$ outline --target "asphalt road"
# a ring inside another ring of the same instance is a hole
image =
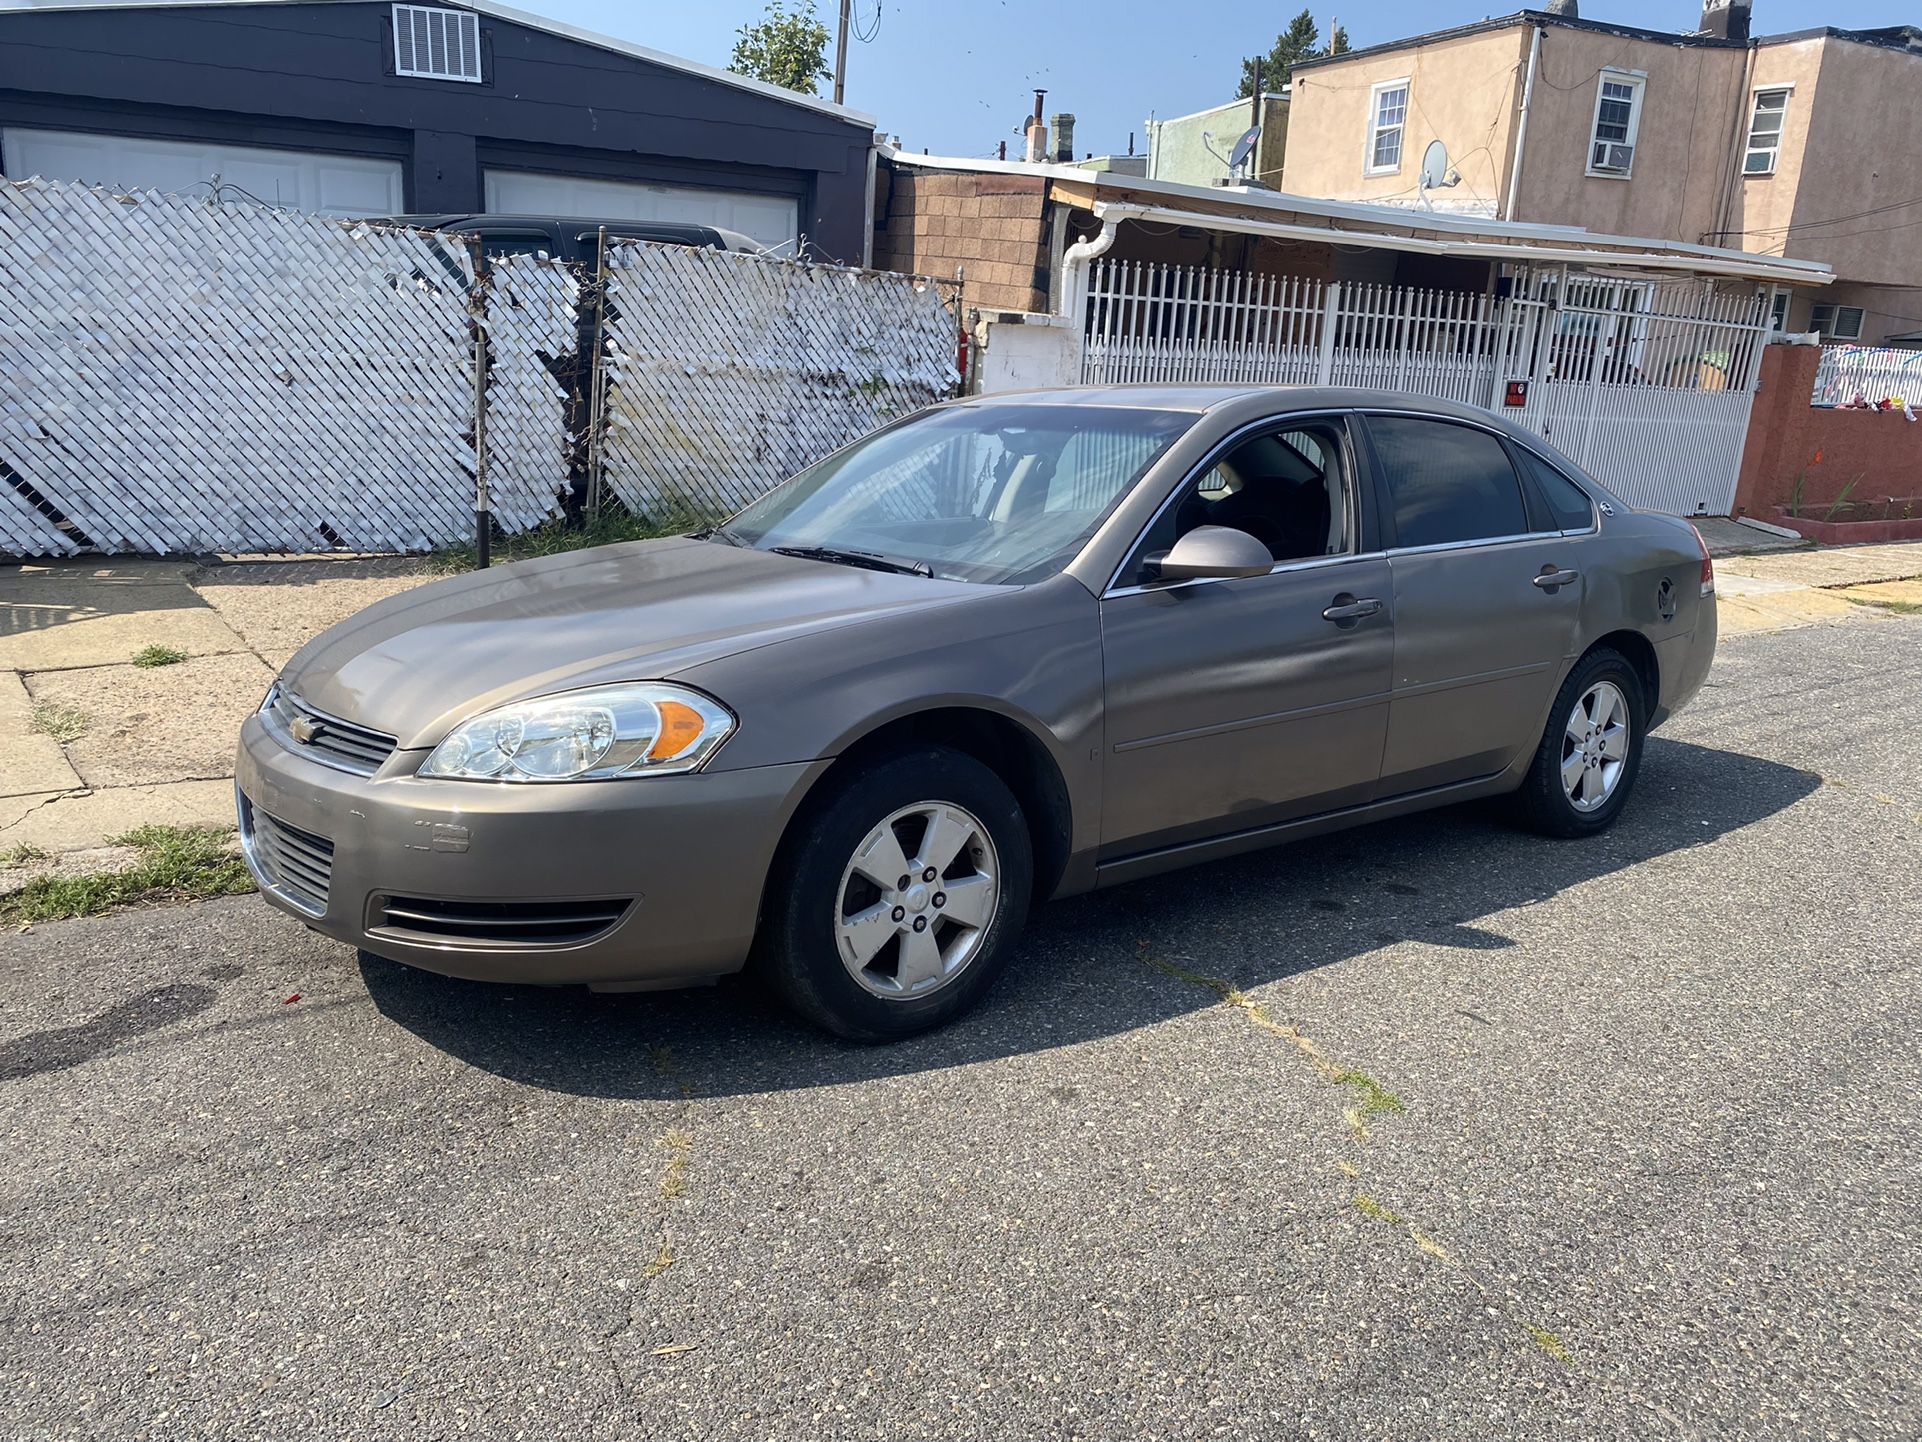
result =
[[[653,998],[484,988],[357,961],[249,898],[53,925],[0,942],[0,1438],[611,1438],[1915,1438],[1922,1429],[1922,671],[1922,618],[1731,641],[1703,698],[1655,742],[1628,817],[1601,841],[1552,844],[1510,833],[1485,809],[1438,813],[1049,907],[987,1010],[936,1036],[882,1050],[832,1044],[734,988]]]

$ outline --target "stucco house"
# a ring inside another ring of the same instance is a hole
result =
[[[691,222],[743,232],[764,245],[792,247],[805,238],[813,255],[858,264],[865,257],[875,122],[856,111],[485,0],[398,4],[358,0],[0,0],[0,174],[144,189],[250,198],[304,210],[351,215],[496,212]]]
[[[1694,32],[1668,34],[1579,17],[1569,2],[1558,13],[1530,10],[1298,64],[1293,70],[1286,174],[1289,191],[1326,198],[1452,211],[1528,223],[1562,224],[1828,263],[1835,283],[1777,297],[1779,326],[1867,344],[1922,336],[1922,162],[1922,31],[1908,26],[1874,30],[1815,29],[1752,38],[1749,0],[1710,0]],[[1460,183],[1426,192],[1418,184],[1424,153],[1439,140]]]

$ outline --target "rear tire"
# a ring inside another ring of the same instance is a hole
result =
[[[1025,918],[1032,888],[1032,847],[1025,819],[1014,795],[993,771],[970,755],[944,747],[923,746],[882,759],[851,776],[798,820],[781,848],[757,940],[756,963],[793,1010],[839,1037],[868,1042],[892,1041],[943,1025],[977,1003],[1005,968]]]
[[[1600,647],[1587,653],[1573,668],[1557,694],[1535,756],[1513,803],[1518,822],[1541,834],[1563,839],[1594,835],[1613,825],[1627,801],[1639,772],[1648,707],[1639,675],[1625,657],[1612,649]]]

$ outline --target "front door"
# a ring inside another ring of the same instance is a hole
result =
[[[1397,619],[1392,691],[1380,794],[1384,797],[1495,775],[1538,744],[1547,709],[1576,644],[1584,581],[1575,542],[1533,520],[1507,449],[1497,434],[1474,425],[1407,415],[1370,415],[1367,424],[1381,489]]]
[[[1104,769],[1103,856],[1112,859],[1366,802],[1374,793],[1384,739],[1394,631],[1391,568],[1379,554],[1361,554],[1358,489],[1348,426],[1336,417],[1290,421],[1231,442],[1171,497],[1102,602],[1107,751]],[[1181,534],[1198,525],[1228,525],[1258,537],[1277,560],[1266,576],[1159,583],[1153,566]]]

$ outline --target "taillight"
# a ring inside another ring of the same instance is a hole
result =
[[[1701,555],[1700,576],[1700,593],[1704,598],[1715,594],[1714,568],[1709,548],[1699,529],[1690,522],[1690,528],[1696,540]]]

